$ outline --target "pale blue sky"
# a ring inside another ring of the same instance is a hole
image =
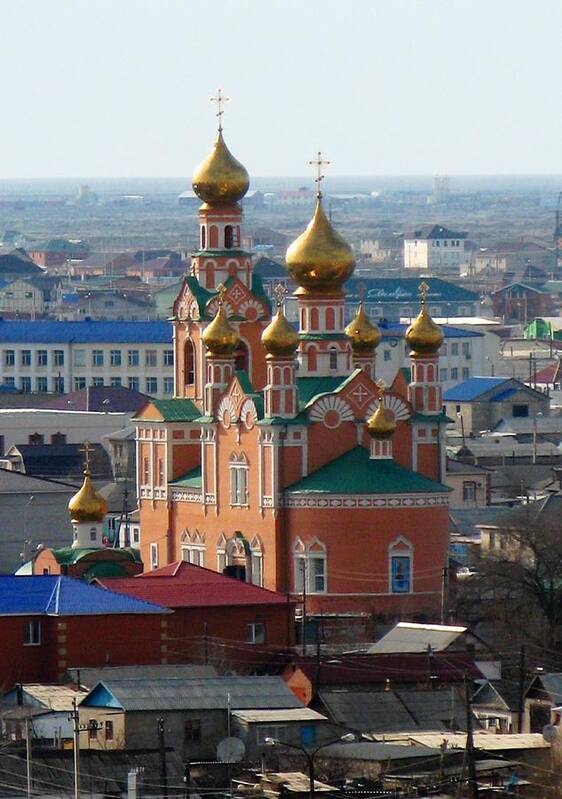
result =
[[[556,0],[244,0],[6,0],[2,4],[0,154],[0,177],[103,176],[187,176],[213,142],[214,117],[208,98],[219,85],[233,98],[224,117],[228,144],[254,175],[293,175],[306,173],[306,162],[320,146],[333,162],[331,172],[338,175],[562,173],[561,80],[562,1]]]

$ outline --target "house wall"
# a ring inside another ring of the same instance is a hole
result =
[[[56,682],[62,679],[68,667],[157,664],[163,662],[162,633],[166,629],[167,619],[158,614],[115,614],[102,616],[0,616],[0,638],[3,652],[9,652],[11,656],[0,659],[0,687],[6,690],[18,682],[27,683]],[[24,646],[24,625],[33,619],[38,620],[41,626],[41,641],[39,645]]]
[[[5,452],[12,444],[17,446],[30,443],[30,436],[37,433],[44,436],[44,444],[50,444],[52,435],[61,434],[66,435],[66,444],[81,444],[86,440],[92,443],[103,443],[104,437],[129,424],[134,413],[110,413],[86,411],[69,411],[20,408],[15,409],[3,408],[0,411],[0,432],[4,438]]]
[[[459,403],[451,402],[445,403],[447,416],[451,418],[456,428],[460,432],[462,428],[461,421],[457,414],[461,412],[466,437],[471,433],[476,434],[483,430],[493,430],[502,419],[513,419],[513,405],[529,405],[529,418],[533,419],[536,414],[541,413],[548,416],[550,409],[550,402],[549,397],[534,395],[523,389],[511,396],[503,402],[485,401],[463,402]]]
[[[480,471],[473,474],[463,474],[447,472],[446,477],[446,484],[453,489],[449,499],[451,508],[480,507],[485,507],[488,503],[488,488],[489,476]],[[465,483],[475,483],[475,500],[465,500],[463,487]]]

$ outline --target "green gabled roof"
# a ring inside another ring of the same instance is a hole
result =
[[[235,371],[235,375],[239,382],[241,387],[245,394],[250,395],[254,395],[255,391],[248,374],[245,370],[239,369]]]
[[[201,465],[199,465],[170,483],[170,486],[179,487],[202,488],[202,470]]]
[[[297,377],[296,379],[299,395],[299,402],[302,409],[314,398],[322,394],[328,393],[332,393],[342,384],[343,380],[341,377]]]
[[[368,450],[362,446],[358,446],[285,489],[285,493],[346,494],[377,494],[444,493],[452,490],[436,481],[427,478],[400,465],[392,460],[371,459]]]
[[[258,424],[262,426],[276,425],[280,426],[285,425],[308,425],[310,422],[306,413],[300,412],[295,418],[283,418],[278,416],[267,418],[261,418]]]
[[[193,421],[201,416],[201,412],[191,400],[182,398],[174,398],[176,399],[163,400],[153,399],[151,404],[157,409],[162,416],[164,421],[169,422],[188,422]]]
[[[270,298],[265,291],[262,280],[261,276],[252,271],[252,277],[251,290],[252,294],[264,302],[271,312],[272,307]]]
[[[216,292],[211,292],[201,286],[196,277],[190,275],[185,278],[186,284],[197,301],[200,315],[203,317],[206,311],[206,305],[211,298],[216,295]]]
[[[231,257],[248,256],[252,253],[241,249],[207,249],[203,250],[198,250],[191,253],[193,257],[201,256],[218,257]]]
[[[340,333],[299,333],[299,339],[305,341],[327,340],[331,340],[338,341],[345,337]]]
[[[411,368],[409,367],[401,367],[399,370],[403,375],[407,384],[411,383]]]
[[[55,557],[58,563],[63,566],[71,565],[76,563],[86,556],[104,551],[109,551],[125,555],[128,560],[135,562],[141,562],[139,550],[128,548],[74,548],[71,546],[64,547],[52,550]]]

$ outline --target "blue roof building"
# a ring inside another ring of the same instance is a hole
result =
[[[29,320],[5,320],[0,318],[0,385],[26,393],[48,393],[63,394],[95,386],[122,387],[160,399],[173,396],[173,360],[172,327],[168,321],[127,321],[85,320],[81,321]]]

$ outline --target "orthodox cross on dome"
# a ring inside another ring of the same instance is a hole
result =
[[[220,133],[222,130],[222,116],[224,112],[223,105],[230,101],[230,97],[226,96],[220,87],[215,94],[209,98],[210,101],[217,104],[217,111],[216,115],[218,119],[218,129]]]
[[[87,439],[83,444],[79,451],[84,453],[84,473],[90,474],[90,455],[94,452],[94,448]]]
[[[276,303],[277,308],[282,309],[287,292],[286,287],[280,283],[274,287],[273,293],[275,297]]]
[[[428,292],[430,288],[428,284],[424,281],[418,286],[421,305],[425,305]]]
[[[322,197],[321,188],[321,181],[325,178],[322,167],[331,163],[330,161],[324,159],[321,151],[317,151],[316,158],[309,161],[309,165],[314,166],[316,170],[316,176],[314,181],[317,185],[317,197]]]
[[[384,394],[386,390],[387,386],[383,378],[380,378],[377,382],[376,380],[376,384],[378,391],[378,397],[379,401],[382,401]]]
[[[227,291],[226,287],[223,283],[219,283],[217,287],[218,297],[218,303],[219,307],[222,307],[224,302],[224,297]]]
[[[364,300],[366,293],[366,285],[365,283],[361,281],[358,285],[357,287],[357,291],[360,305],[363,305]]]

